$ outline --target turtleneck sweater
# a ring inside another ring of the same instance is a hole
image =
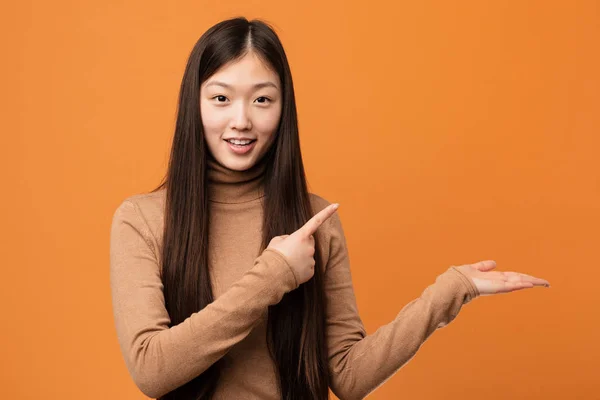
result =
[[[277,304],[285,294],[298,288],[298,283],[284,254],[270,248],[260,252],[264,194],[262,180],[266,166],[262,161],[247,171],[232,171],[209,158],[207,174],[210,213],[209,240],[209,269],[214,301],[179,324],[172,326],[165,305],[160,268],[166,190],[132,195],[122,201],[113,215],[110,237],[110,279],[113,311],[118,341],[129,373],[140,390],[149,397],[157,398],[195,378],[217,361],[222,359],[222,368],[214,399],[279,399],[277,371],[268,351],[266,334],[268,307]],[[403,307],[391,322],[368,335],[360,318],[353,288],[347,245],[339,216],[336,212],[316,232],[323,270],[326,305],[326,329],[331,391],[340,399],[362,399],[382,384],[408,362],[433,332],[454,320],[463,306],[480,294],[471,279],[452,266],[439,275],[418,297]],[[310,197],[314,215],[331,203],[311,192]]]

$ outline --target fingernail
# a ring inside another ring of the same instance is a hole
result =
[[[334,205],[333,203],[333,209],[337,209],[339,207],[339,203],[335,203]]]

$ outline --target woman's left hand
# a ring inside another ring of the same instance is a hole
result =
[[[496,263],[492,260],[478,262],[474,264],[470,264],[454,267],[462,272],[472,280],[482,296],[502,293],[506,293],[518,290],[539,286],[550,287],[549,282],[543,279],[520,273],[514,272],[491,271],[496,267]]]

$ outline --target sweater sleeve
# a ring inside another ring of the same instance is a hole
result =
[[[327,303],[327,325],[329,364],[332,391],[342,400],[362,399],[381,385],[410,360],[425,341],[435,330],[448,324],[456,317],[462,306],[479,295],[476,287],[470,279],[452,266],[436,278],[435,282],[426,288],[419,297],[404,306],[394,320],[378,329],[368,336],[359,315],[353,290],[346,242],[339,216],[335,213],[330,219],[329,257],[326,265],[325,284]]]
[[[170,319],[166,309],[158,262],[145,220],[141,218],[136,204],[126,199],[115,211],[112,222],[110,238],[110,280],[113,311],[118,341],[128,370],[140,390],[149,397],[157,398],[188,382],[199,375],[226,354],[232,346],[244,339],[268,307],[278,303],[285,293],[298,287],[295,276],[283,256],[276,251],[266,250],[255,260],[254,264],[242,277],[217,299],[176,326],[169,327]]]

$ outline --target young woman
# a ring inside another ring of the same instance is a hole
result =
[[[404,307],[393,321],[367,336],[357,310],[344,234],[336,207],[319,196],[308,193],[300,149],[293,82],[285,52],[275,32],[264,22],[235,18],[214,25],[199,40],[191,52],[181,85],[177,119],[168,171],[162,184],[150,193],[134,195],[124,200],[115,212],[111,230],[111,285],[115,322],[119,343],[129,372],[140,389],[150,397],[164,399],[327,399],[330,388],[341,399],[361,399],[371,392],[407,363],[431,333],[453,321],[463,305],[479,296],[549,285],[545,280],[518,273],[496,272],[493,260],[448,268],[416,299]]]

